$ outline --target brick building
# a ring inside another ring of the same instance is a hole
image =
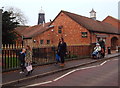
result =
[[[117,19],[111,16],[108,16],[102,21],[108,23],[117,28],[118,29],[118,33],[120,33],[120,20]],[[111,44],[111,45],[114,49],[116,44],[115,43],[117,39],[118,38],[114,37],[110,40],[112,41]],[[120,35],[119,38],[120,39]],[[119,45],[120,45],[120,44],[119,43]],[[120,41],[120,40],[119,40],[119,41]]]
[[[36,35],[33,39],[38,41],[40,45],[41,44],[52,44],[56,46],[58,43],[60,37],[63,37],[65,41],[66,41],[68,45],[90,45],[90,44],[98,42],[101,37],[105,42],[106,43],[106,47],[115,47],[120,45],[120,36],[117,28],[108,23],[99,21],[95,19],[90,18],[76,14],[65,11],[61,11],[50,24],[50,25],[54,27],[55,28],[50,29],[47,31],[39,35]]]
[[[112,49],[116,49],[117,46],[120,46],[120,31],[119,33],[118,28],[113,25],[110,24],[109,21],[107,23],[105,20],[101,21],[96,20],[96,13],[92,8],[92,11],[90,13],[90,18],[73,13],[65,11],[62,10],[55,18],[52,22],[50,22],[34,26],[26,28],[23,32],[24,39],[24,43],[26,44],[37,45],[52,45],[57,46],[60,37],[63,37],[67,45],[75,45],[73,46],[84,45],[84,46],[86,45],[88,46],[99,41],[101,38],[105,41],[106,45],[106,47],[111,47]]]
[[[47,30],[53,27],[49,27],[50,23],[50,22],[46,23],[33,26],[27,27],[22,29],[22,27],[17,27],[15,30],[15,31],[19,37],[17,41],[15,42],[22,42],[22,38],[24,42],[24,45],[28,45],[32,46],[35,45],[39,45],[39,41],[34,39],[34,37],[37,37],[35,36],[40,35],[47,31],[49,31]]]
[[[119,27],[120,23],[120,20],[117,19],[111,16],[107,16],[103,21],[104,22],[109,23],[113,26],[119,29],[120,31],[120,25]]]

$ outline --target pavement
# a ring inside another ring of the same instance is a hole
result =
[[[109,54],[104,57],[106,58],[98,59],[94,59],[88,58],[84,59],[80,59],[68,61],[65,62],[65,66],[63,67],[58,66],[60,65],[51,64],[47,65],[39,66],[34,67],[34,69],[33,73],[29,76],[26,77],[25,75],[28,73],[26,72],[22,74],[18,73],[20,72],[20,70],[12,71],[3,73],[2,76],[2,85],[4,85],[4,86],[16,83],[24,82],[28,80],[32,80],[33,79],[42,77],[56,73],[58,73],[58,72],[67,70],[75,68],[86,65],[100,61],[102,61],[115,57],[120,56],[120,53],[116,53],[112,54]]]

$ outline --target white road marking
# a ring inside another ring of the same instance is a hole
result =
[[[78,69],[75,70],[82,70],[92,68],[100,66],[101,65],[96,65],[94,66],[86,67]]]
[[[69,72],[53,80],[54,81],[56,81],[72,73],[76,71],[77,70],[73,70]]]
[[[108,60],[106,61],[105,61],[102,63],[98,65],[87,67],[82,68],[73,70],[57,78],[52,81],[43,82],[35,84],[29,85],[25,87],[20,87],[23,88],[27,88],[28,87],[41,85],[51,83],[59,80],[67,76],[76,71],[81,70],[92,68],[98,67],[102,66],[109,61],[111,61],[113,60]],[[119,59],[114,59],[113,61],[118,60]]]
[[[30,85],[23,87],[20,88],[25,88],[29,87],[42,85],[45,84],[51,83],[53,81],[45,81],[47,82],[38,83]]]
[[[107,61],[105,61],[99,65],[101,65],[101,66],[105,64]]]

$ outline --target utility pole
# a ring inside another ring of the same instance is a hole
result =
[[[0,9],[0,49],[2,46],[2,11],[4,10]]]
[[[0,64],[2,64],[2,11],[4,10],[0,9]],[[2,66],[0,66],[0,86],[2,83]]]

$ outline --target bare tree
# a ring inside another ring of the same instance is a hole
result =
[[[17,8],[13,7],[10,7],[6,10],[11,13],[13,13],[11,15],[12,17],[16,17],[17,18],[13,20],[16,22],[19,22],[21,26],[22,25],[25,25],[27,23],[27,19],[21,10]]]

